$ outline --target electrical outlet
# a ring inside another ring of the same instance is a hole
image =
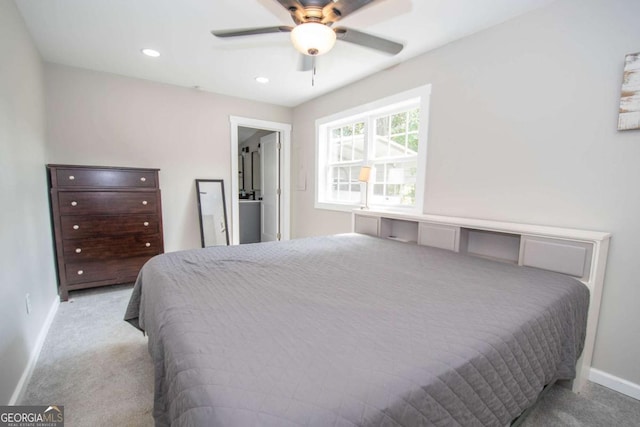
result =
[[[27,314],[30,314],[32,308],[31,306],[30,295],[28,292],[25,297],[26,308]]]

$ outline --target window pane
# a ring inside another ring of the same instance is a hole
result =
[[[349,180],[349,168],[347,167],[339,167],[338,170],[339,179],[341,183],[350,181]]]
[[[352,140],[350,139],[346,139],[348,140],[343,140],[341,154],[342,152],[341,159],[343,161],[351,161],[352,159]]]
[[[413,133],[408,135],[408,154],[417,154],[418,150],[418,135],[417,133]]]
[[[337,142],[331,143],[330,158],[329,162],[333,163],[341,161],[340,160],[341,143],[339,141]]]
[[[415,195],[417,168],[417,161],[408,161],[406,162],[396,162],[378,163],[374,165],[376,171],[376,175],[374,187],[374,196],[371,203],[382,205],[411,206],[415,204]]]
[[[409,119],[409,125],[408,130],[411,131],[418,131],[419,127],[419,109],[415,109],[408,112]]]
[[[361,136],[355,136],[353,140],[353,149],[354,147],[353,156],[353,160],[364,160],[365,148],[365,140],[363,135],[359,135]]]
[[[348,179],[349,175],[348,168],[344,167],[338,167],[338,189],[337,200],[343,200],[345,192],[348,192]]]
[[[390,145],[390,151],[389,156],[394,157],[403,156],[405,155],[406,135],[400,135],[391,137],[392,141]]]
[[[383,136],[388,135],[389,131],[389,117],[384,117],[376,119],[376,135],[380,135]]]
[[[329,164],[333,164],[341,162],[350,162],[356,160],[364,160],[366,152],[366,122],[362,121],[334,128],[330,128],[329,155],[328,160]]]
[[[350,178],[351,182],[356,183],[358,183],[359,174],[361,167],[361,166],[357,165],[359,166],[352,166],[350,169],[350,174],[351,172]]]
[[[383,183],[385,182],[386,172],[385,173],[386,164],[384,163],[378,163],[373,165],[371,172],[370,178],[370,182],[379,183]]]
[[[389,138],[385,136],[376,136],[373,142],[373,152],[369,154],[372,159],[380,157],[385,157],[389,151]]]
[[[405,133],[406,131],[406,118],[407,114],[403,112],[403,113],[396,114],[392,116],[392,123],[391,128],[392,126],[391,133],[394,134]]]
[[[337,167],[332,167],[331,170],[332,183],[332,187],[337,190],[337,186],[339,181],[339,168]]]
[[[338,172],[336,167],[330,167],[327,172],[328,182],[328,186],[327,197],[331,200],[337,200],[338,180]]]
[[[330,190],[328,195],[328,199],[334,201],[356,203],[360,201],[360,185],[358,178],[360,166],[340,166],[338,167],[331,167],[329,173],[331,180]]]
[[[387,185],[387,196],[391,197],[398,196],[400,193],[400,185]]]

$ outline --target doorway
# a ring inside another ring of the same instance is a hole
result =
[[[272,122],[232,116],[230,120],[231,124],[231,198],[231,244],[251,243],[262,241],[288,240],[290,236],[290,144],[291,124]]]

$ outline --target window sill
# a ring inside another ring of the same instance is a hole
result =
[[[316,202],[314,206],[317,209],[337,211],[344,212],[351,212],[356,209],[362,206],[362,205],[358,203],[352,204],[331,203],[325,202]]]
[[[409,214],[416,213],[421,213],[417,207],[405,207],[389,205],[369,205],[369,207],[365,209],[363,208],[363,204],[358,203],[352,204],[329,203],[325,202],[317,202],[316,200],[314,207],[317,209],[344,212],[352,212],[353,210],[361,208],[366,210],[390,212]]]

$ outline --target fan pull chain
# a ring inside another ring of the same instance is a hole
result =
[[[315,81],[316,69],[315,64],[312,69],[312,87],[315,86]]]

